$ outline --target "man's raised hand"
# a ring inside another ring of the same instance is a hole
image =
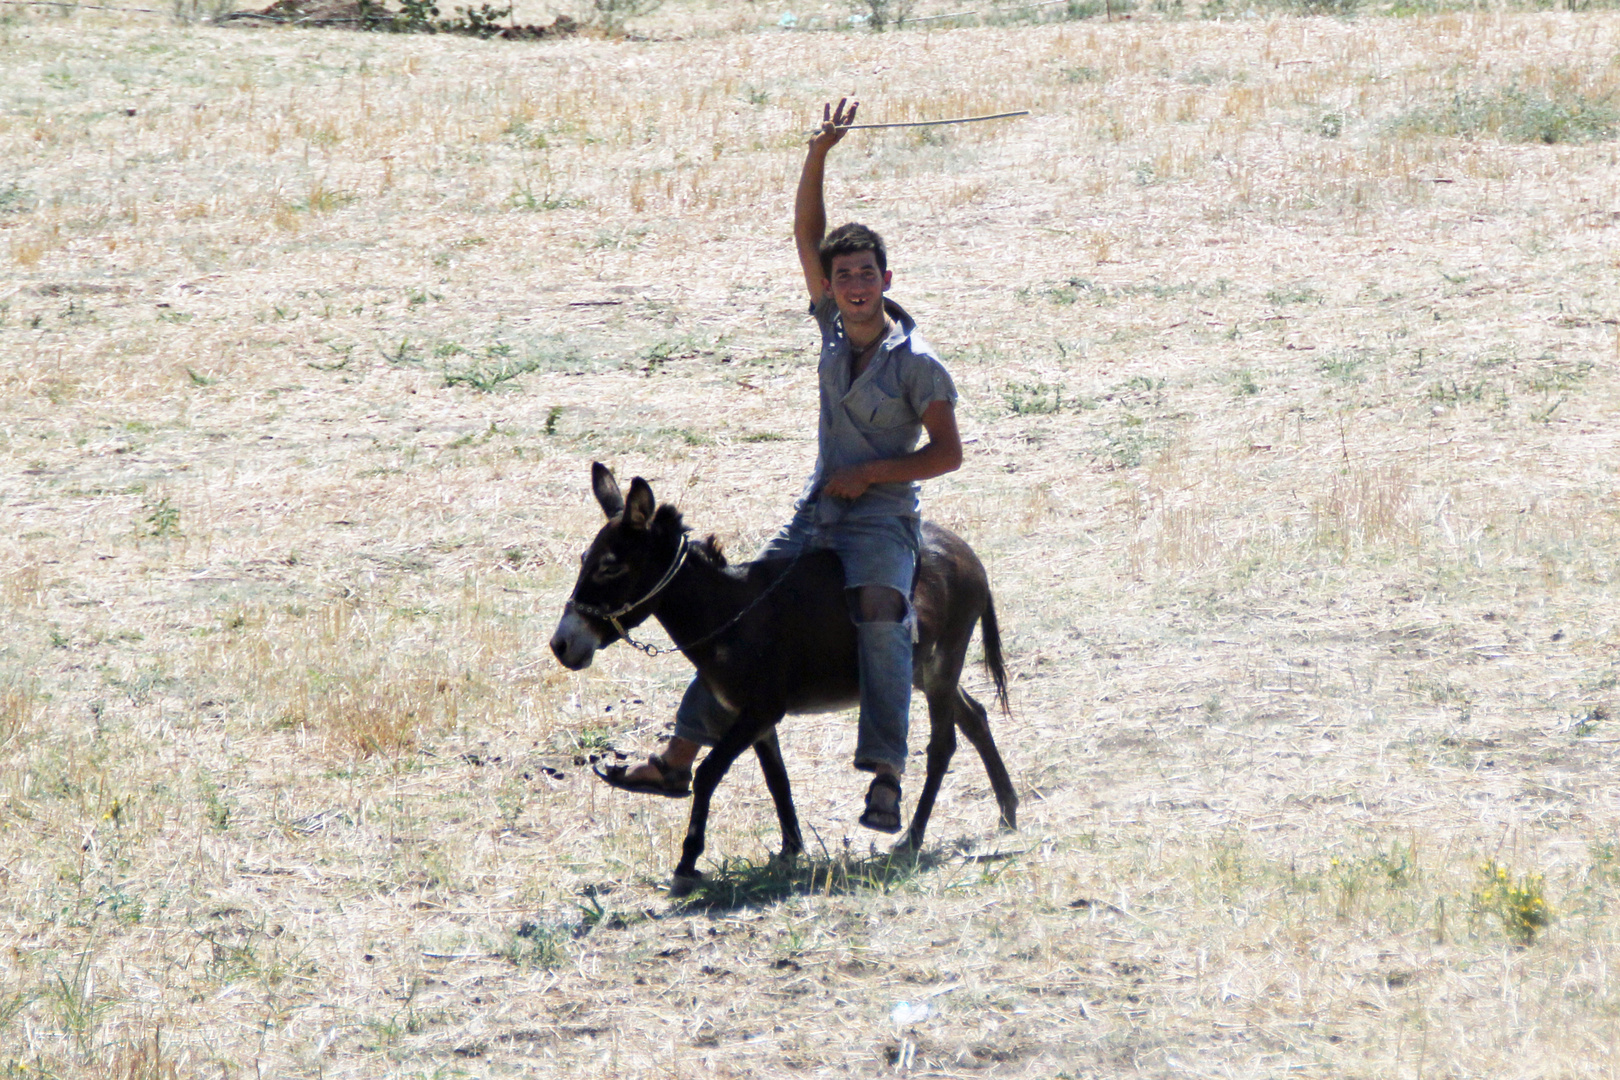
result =
[[[823,152],[829,150],[842,139],[849,126],[853,124],[860,102],[850,103],[847,98],[841,98],[835,109],[831,103],[824,104],[823,122],[810,141],[811,149]]]

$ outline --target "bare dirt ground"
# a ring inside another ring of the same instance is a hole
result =
[[[1608,13],[1444,13],[1403,18],[1077,21],[868,33],[783,29],[767,5],[669,5],[632,40],[499,41],[177,25],[155,16],[4,8],[0,44],[0,1071],[16,1076],[1394,1076],[1599,1077],[1619,1066],[1620,806],[1616,793],[1620,172],[1609,104],[1620,87],[1620,20]],[[888,866],[860,828],[851,716],[791,719],[781,731],[814,855],[790,877],[768,867],[775,821],[751,763],[723,786],[709,849],[716,888],[685,906],[665,894],[686,804],[611,794],[580,763],[658,745],[688,668],[614,647],[588,673],[563,673],[545,645],[598,515],[586,485],[592,459],[640,476],[744,555],[783,519],[814,454],[814,348],[787,233],[802,127],[844,92],[875,122],[1032,109],[1023,121],[851,135],[830,168],[831,215],[868,221],[889,236],[900,299],[942,349],[962,389],[968,464],[926,489],[927,513],[967,535],[990,565],[1013,675],[1013,714],[995,727],[1023,801],[1021,833],[1002,837],[978,761],[959,756],[919,866]]]

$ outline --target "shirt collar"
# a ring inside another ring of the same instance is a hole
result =
[[[884,297],[884,309],[892,324],[881,345],[880,353],[890,351],[904,341],[916,328],[915,320],[897,303],[891,299]],[[841,341],[846,348],[852,348],[841,314],[838,315],[838,329]]]

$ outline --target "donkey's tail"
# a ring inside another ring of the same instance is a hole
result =
[[[1001,645],[998,623],[991,594],[987,591],[985,606],[980,618],[980,627],[986,665],[990,671],[996,690],[996,697],[1003,715],[1010,715],[1006,676]]]

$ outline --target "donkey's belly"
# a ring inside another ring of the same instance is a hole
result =
[[[786,710],[788,714],[801,715],[833,712],[857,706],[859,699],[858,684],[847,687],[817,687],[800,695],[790,699]]]

